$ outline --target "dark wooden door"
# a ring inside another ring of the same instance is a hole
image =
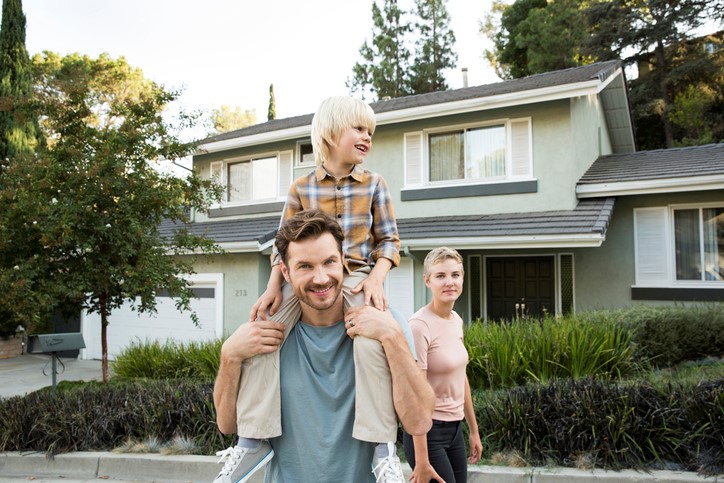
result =
[[[554,273],[554,256],[540,256],[538,257],[488,257],[486,265],[487,302],[487,317],[493,320],[523,318],[542,318],[546,313],[554,314],[555,308]]]

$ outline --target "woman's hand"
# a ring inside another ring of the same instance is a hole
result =
[[[481,439],[478,432],[476,431],[470,434],[469,443],[470,451],[470,455],[468,459],[469,463],[473,464],[478,462],[481,458],[483,449]]]

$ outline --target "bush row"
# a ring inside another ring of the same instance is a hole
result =
[[[724,355],[724,307],[721,303],[687,307],[656,307],[638,306],[623,310],[591,312],[557,318],[547,317],[540,321],[520,320],[505,322],[474,322],[465,328],[465,342],[469,355],[468,375],[472,388],[504,388],[535,382],[544,382],[565,378],[576,379],[589,376],[604,379],[616,379],[631,376],[641,369],[651,367],[668,367],[684,361]]]
[[[522,386],[506,390],[473,392],[476,413],[487,456],[497,452],[520,451],[527,464],[570,466],[584,458],[593,466],[614,469],[628,468],[647,469],[664,467],[699,471],[708,475],[724,471],[724,380],[693,385],[665,385],[659,389],[647,384],[621,384],[587,378],[583,379]],[[51,455],[70,451],[109,450],[121,446],[129,439],[140,441],[154,439],[167,442],[179,436],[192,439],[204,454],[211,454],[232,444],[234,437],[222,435],[216,428],[211,383],[191,380],[124,382],[113,384],[90,383],[68,389],[60,385],[55,400],[48,389],[24,396],[0,400],[0,451],[44,451]]]
[[[132,378],[167,379],[192,378],[204,381],[213,381],[217,374],[220,362],[221,340],[180,343],[168,341],[163,344],[157,341],[147,342],[134,342],[122,350],[112,365],[113,374],[116,376]]]
[[[48,388],[30,394],[0,400],[0,451],[43,451],[50,455],[74,451],[107,451],[119,446],[129,439],[140,440],[155,438],[167,442],[178,436],[193,438],[203,453],[211,454],[230,445],[232,439],[221,434],[217,429],[213,404],[213,385],[209,382],[179,379],[172,380],[125,381],[111,384],[89,383],[63,390],[60,383],[55,399]]]
[[[546,385],[526,385],[503,391],[479,391],[474,394],[477,419],[489,449],[497,451],[521,451],[527,464],[538,465],[549,464],[571,466],[585,460],[592,466],[613,469],[633,468],[640,469],[664,468],[697,471],[706,474],[721,474],[724,470],[724,380],[691,385],[669,385],[659,388],[644,384],[621,384],[587,378],[556,382]]]

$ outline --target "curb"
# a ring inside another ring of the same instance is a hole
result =
[[[37,477],[124,479],[193,483],[210,483],[222,467],[215,456],[142,454],[120,454],[105,452],[77,452],[58,455],[51,459],[39,452],[0,452],[0,475],[4,477],[21,477],[25,479]],[[603,470],[581,470],[570,468],[542,468],[538,467],[516,468],[478,465],[469,467],[467,480],[471,483],[572,483],[576,482],[627,483],[649,482],[658,483],[715,483],[721,480],[718,476],[704,477],[695,473],[659,470],[646,473],[632,470],[613,471]],[[262,483],[264,474],[256,474],[249,483]],[[402,463],[403,471],[408,478],[411,470],[408,464]]]

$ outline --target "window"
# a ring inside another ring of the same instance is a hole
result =
[[[524,118],[430,130],[409,133],[405,134],[405,188],[412,189],[425,187],[448,186],[463,184],[477,184],[527,180],[532,180],[531,119]]]
[[[292,172],[292,150],[278,153],[248,158],[240,158],[214,162],[210,163],[210,177],[223,185],[225,189],[223,200],[223,205],[233,205],[263,203],[277,201],[285,197],[291,182]]]
[[[724,203],[701,206],[679,206],[638,209],[634,211],[635,233],[636,284],[644,286],[677,286],[698,285],[703,286],[724,284]]]
[[[298,158],[296,163],[297,167],[315,166],[315,157],[313,151],[312,143],[308,142],[302,142],[297,144]]]

